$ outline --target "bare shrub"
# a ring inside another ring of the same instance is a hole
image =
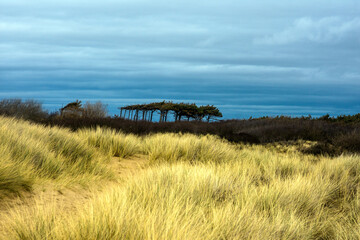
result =
[[[24,101],[20,99],[4,99],[0,101],[0,115],[10,116],[29,120],[38,121],[44,119],[48,117],[48,112],[43,109],[41,103],[37,101],[33,100],[26,100]]]
[[[108,114],[107,105],[102,103],[101,101],[98,101],[94,103],[86,102],[83,106],[84,117],[95,118],[102,118],[107,116]]]

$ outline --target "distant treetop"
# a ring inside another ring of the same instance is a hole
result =
[[[123,118],[130,119],[135,121],[139,120],[139,111],[142,115],[141,119],[145,121],[152,121],[154,112],[159,112],[160,116],[160,122],[167,122],[168,118],[168,114],[171,113],[174,115],[175,121],[180,121],[184,119],[188,120],[193,119],[193,120],[202,121],[204,118],[208,122],[217,118],[221,118],[222,114],[216,106],[210,105],[202,106],[198,107],[195,103],[174,103],[171,101],[164,101],[160,102],[155,102],[147,104],[128,105],[124,107],[120,107],[120,117]]]

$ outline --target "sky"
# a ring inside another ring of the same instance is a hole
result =
[[[308,0],[296,1],[274,0],[200,0],[196,1],[182,0],[101,0],[0,0],[0,99],[9,98],[35,99],[42,102],[47,109],[54,111],[76,99],[93,102],[99,100],[108,105],[110,114],[118,114],[117,108],[125,105],[167,100],[217,106],[226,119],[281,115],[296,116],[311,116],[352,114],[360,112],[360,0]]]

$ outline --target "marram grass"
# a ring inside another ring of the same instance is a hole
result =
[[[100,153],[96,148],[89,146],[85,140],[80,138],[77,134],[71,132],[65,129],[45,127],[14,119],[0,117],[0,198],[6,195],[13,194],[19,194],[23,190],[30,190],[34,183],[39,183],[43,181],[72,182],[81,182],[85,183],[92,179],[102,178],[109,179],[114,176],[107,166],[110,158]]]
[[[148,155],[151,162],[156,163],[166,162],[169,163],[174,163],[182,161],[193,163],[206,163],[213,162],[211,163],[231,162],[238,158],[236,147],[230,144],[225,140],[220,139],[219,137],[207,135],[208,136],[197,136],[190,134],[180,134],[169,133],[165,134],[156,134],[148,136],[144,139],[142,146],[143,146],[143,152]]]
[[[354,175],[354,171],[359,171],[357,158],[343,157],[335,160],[323,159],[317,163],[304,166],[301,159],[284,159],[284,161],[295,161],[293,171],[288,175],[282,174],[283,168],[269,167],[264,173],[267,178],[263,178],[256,162],[241,162],[219,165],[192,165],[185,163],[157,166],[147,170],[135,178],[128,179],[124,186],[111,188],[104,194],[95,198],[75,214],[62,214],[52,208],[39,211],[29,209],[32,218],[27,221],[21,215],[14,213],[12,218],[10,239],[40,239],[42,235],[49,239],[360,239],[359,212],[358,175]]]
[[[83,139],[86,139],[88,144],[92,146],[100,149],[106,154],[117,157],[123,157],[123,158],[127,157],[132,156],[141,152],[140,147],[140,138],[132,134],[124,134],[111,129],[101,128],[97,127],[96,130],[88,129],[82,129],[78,131],[78,136]]]
[[[62,136],[68,136],[83,144],[80,150],[62,151],[60,147],[51,145],[47,147],[51,152],[64,158],[60,165],[65,164],[73,173],[66,176],[75,176],[77,167],[80,174],[95,172],[82,163],[77,166],[76,161],[89,159],[91,164],[96,164],[81,149],[89,149],[90,156],[104,156],[99,161],[106,166],[109,156],[131,156],[137,154],[142,154],[150,159],[152,167],[130,176],[118,186],[112,184],[96,195],[86,204],[81,206],[75,211],[65,211],[55,202],[49,206],[36,205],[20,211],[15,208],[7,219],[5,239],[360,239],[360,157],[356,155],[332,158],[304,155],[294,150],[281,152],[261,146],[235,145],[213,136],[196,136],[189,134],[158,134],[141,137],[119,133],[107,129],[85,130],[75,133],[60,129],[40,128],[44,131],[60,131]],[[43,177],[53,176],[57,179],[63,178],[63,173],[52,175],[55,170],[41,170],[41,166],[33,163],[30,152],[28,161],[33,170],[28,172],[21,168],[17,171],[0,171],[7,178],[16,177],[20,184],[14,186],[16,190],[22,182],[30,184],[37,179],[36,171]],[[12,152],[8,149],[2,160],[7,169],[13,169]],[[3,118],[15,128],[17,124],[25,124],[23,129],[39,127]],[[37,144],[33,143],[33,148],[49,142],[51,139]],[[71,151],[77,151],[77,157],[71,157]],[[3,181],[0,187],[8,185]],[[45,162],[43,166],[52,166]],[[67,144],[60,141],[63,147]]]

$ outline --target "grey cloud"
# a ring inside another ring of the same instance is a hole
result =
[[[294,43],[298,42],[307,41],[317,43],[338,43],[342,41],[354,41],[355,44],[360,44],[360,18],[357,17],[349,20],[336,17],[332,17],[322,18],[318,20],[313,19],[308,17],[304,17],[296,20],[291,27],[288,28],[283,31],[264,38],[255,39],[254,43],[260,44],[277,45]]]

